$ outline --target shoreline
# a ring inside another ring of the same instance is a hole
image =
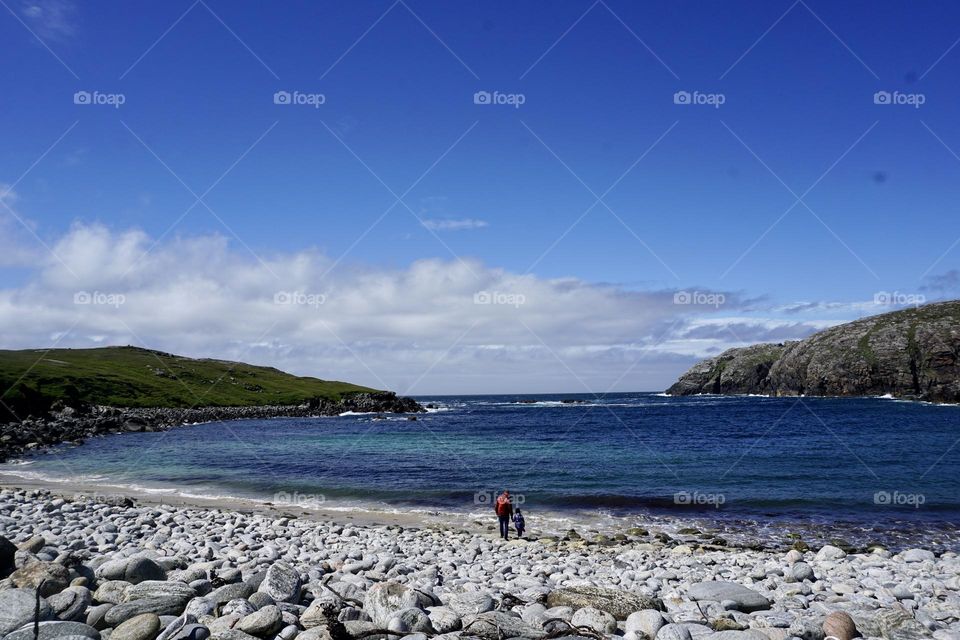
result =
[[[816,551],[824,546],[837,546],[850,553],[865,553],[877,547],[897,552],[914,547],[928,548],[939,553],[960,552],[960,527],[951,521],[937,522],[925,527],[923,523],[912,523],[916,531],[900,531],[898,520],[889,520],[885,524],[898,530],[899,537],[895,544],[866,532],[876,530],[876,526],[841,521],[823,522],[775,517],[673,513],[639,513],[631,515],[615,515],[602,511],[531,511],[525,507],[529,537],[562,540],[581,539],[592,545],[626,541],[656,543],[668,548],[683,547],[708,550],[785,552],[791,549]],[[497,519],[486,509],[456,511],[449,508],[427,508],[372,502],[342,501],[338,502],[316,501],[313,495],[281,492],[278,498],[203,493],[182,487],[149,487],[73,478],[41,478],[0,468],[0,489],[44,490],[67,500],[80,496],[111,500],[130,499],[139,504],[188,508],[238,510],[245,513],[292,517],[344,525],[383,526],[387,525],[452,530],[479,535],[494,535]]]

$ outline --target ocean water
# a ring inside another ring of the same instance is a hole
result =
[[[960,407],[873,398],[666,397],[655,393],[606,395],[421,397],[420,402],[436,407],[412,421],[405,416],[354,414],[331,418],[254,420],[194,425],[165,432],[98,437],[79,447],[62,446],[14,464],[0,465],[0,473],[194,495],[247,497],[308,509],[414,509],[462,520],[490,517],[492,493],[508,487],[535,528],[557,531],[572,525],[614,531],[638,524],[668,531],[690,523],[733,541],[787,544],[793,531],[814,542],[839,538],[854,544],[878,542],[895,547],[915,544],[960,550]]]

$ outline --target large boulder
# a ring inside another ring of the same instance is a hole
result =
[[[13,583],[17,587],[36,590],[42,583],[41,596],[47,596],[58,593],[68,586],[70,582],[69,572],[66,567],[55,562],[39,561],[33,561],[15,571],[10,577]]]
[[[277,602],[287,602],[296,604],[300,600],[301,584],[300,574],[292,566],[285,562],[279,561],[271,565],[265,575],[263,581],[257,590],[270,596]]]
[[[547,607],[553,607],[568,606],[574,609],[579,609],[585,607],[592,607],[611,614],[617,620],[625,620],[631,613],[646,609],[665,610],[661,599],[642,594],[633,592],[595,587],[570,587],[552,591],[547,596]]]
[[[767,598],[755,591],[737,583],[721,581],[709,581],[695,584],[688,590],[688,596],[695,601],[714,601],[718,602],[729,601],[735,603],[736,609],[743,612],[751,612],[769,609],[771,603]]]
[[[34,591],[27,589],[8,589],[0,591],[0,637],[34,620],[36,601],[36,595]],[[45,599],[40,598],[40,620],[50,620],[54,615],[53,609]]]
[[[423,609],[434,604],[428,596],[397,582],[389,581],[374,584],[368,591],[364,604],[364,609],[378,627],[384,628],[394,613],[411,608]]]
[[[525,638],[533,640],[539,640],[548,634],[544,631],[526,623],[520,618],[501,611],[492,611],[473,616],[465,619],[462,633],[462,637],[473,636],[489,640],[501,640],[505,638]]]

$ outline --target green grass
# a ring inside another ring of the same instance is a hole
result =
[[[63,399],[120,407],[165,407],[295,405],[316,398],[336,400],[345,394],[373,391],[369,388],[342,382],[294,376],[273,368],[209,359],[193,359],[135,347],[106,347],[92,349],[0,350],[0,400],[9,405],[26,404],[36,406]]]

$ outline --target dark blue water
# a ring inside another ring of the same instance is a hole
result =
[[[423,508],[454,513],[487,514],[490,492],[508,487],[531,513],[607,518],[610,522],[656,521],[670,515],[719,523],[720,530],[736,532],[744,522],[755,528],[817,526],[835,536],[862,542],[898,536],[925,536],[930,543],[951,546],[960,520],[960,408],[880,399],[815,399],[708,396],[677,398],[648,394],[610,394],[599,400],[591,396],[508,396],[419,398],[440,408],[411,422],[404,416],[349,415],[337,418],[236,421],[184,427],[170,432],[111,436],[34,457],[25,465],[4,468],[50,477],[75,478],[146,487],[172,487],[199,494],[246,496],[307,506],[382,505]],[[577,399],[583,403],[561,403],[560,399]]]

